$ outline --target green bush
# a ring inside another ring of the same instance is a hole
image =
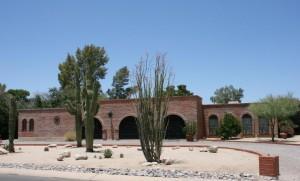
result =
[[[76,135],[75,131],[69,131],[65,133],[64,136],[65,141],[75,141],[76,139]]]
[[[194,136],[196,134],[197,130],[197,123],[195,121],[191,121],[190,123],[189,121],[183,129],[183,133],[187,135],[191,135]]]
[[[226,113],[224,116],[222,123],[220,127],[217,131],[217,135],[221,137],[223,139],[227,140],[235,136],[236,136],[241,133],[241,126],[239,120],[232,115],[233,114]]]
[[[105,149],[104,152],[104,158],[111,158],[113,154],[112,150],[110,149]]]
[[[288,120],[283,120],[285,121],[281,121],[279,124],[279,126],[280,132],[287,133],[288,135],[288,137],[293,137],[295,133],[294,128],[297,128],[297,124],[296,126],[292,121]]]

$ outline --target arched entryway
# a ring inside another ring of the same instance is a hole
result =
[[[242,116],[242,123],[243,131],[243,135],[247,136],[248,134],[248,136],[252,135],[252,129],[253,131],[252,126],[252,119],[251,115],[247,114],[246,114]]]
[[[120,123],[119,128],[119,139],[138,139],[138,131],[136,122],[136,118],[132,116],[127,116],[129,117],[125,117]]]
[[[219,127],[218,117],[215,115],[211,115],[209,118],[208,122],[209,132],[209,136],[217,136],[217,130]]]
[[[94,139],[102,139],[102,125],[100,121],[96,118],[94,118]],[[82,131],[82,138],[85,139],[85,127],[83,124]]]
[[[99,120],[96,118],[94,118],[94,139],[102,139],[102,125],[100,121],[101,120]]]
[[[183,128],[185,127],[185,123],[183,119],[180,117],[176,115],[170,115],[165,118],[165,124],[167,127],[165,139],[184,139],[185,137],[184,133],[183,132]]]

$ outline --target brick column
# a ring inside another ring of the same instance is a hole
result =
[[[260,156],[259,159],[259,175],[264,176],[278,177],[279,175],[279,157],[277,156]]]

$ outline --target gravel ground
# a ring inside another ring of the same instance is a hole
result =
[[[163,145],[180,145],[185,146],[189,145],[193,146],[204,145],[212,145],[239,148],[247,149],[255,151],[266,154],[274,155],[278,155],[280,159],[280,175],[279,179],[285,181],[300,181],[300,146],[295,146],[275,144],[256,143],[240,142],[235,142],[213,141],[206,141],[202,140],[195,142],[187,142],[184,140],[167,140]],[[95,143],[108,144],[134,145],[139,144],[139,140],[130,140],[108,141],[96,140]],[[37,144],[47,144],[52,142],[31,142],[29,141],[25,142],[19,141],[16,143]],[[58,142],[56,143],[66,144],[66,142]]]

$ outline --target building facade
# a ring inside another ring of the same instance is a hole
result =
[[[196,137],[199,139],[210,137],[217,137],[216,131],[220,124],[225,113],[230,113],[241,121],[242,129],[241,137],[270,136],[271,132],[269,122],[266,120],[257,118],[254,114],[249,111],[249,104],[247,103],[202,105],[202,98],[198,96],[188,96],[186,97],[172,97],[170,100],[168,112],[166,119],[168,123],[166,139],[181,139],[185,137],[182,131],[182,129],[188,121],[196,121],[197,123],[198,129]],[[138,139],[138,134],[135,119],[137,115],[136,111],[135,100],[103,100],[99,102],[100,106],[99,112],[95,115],[94,120],[95,126],[94,135],[95,139]],[[50,139],[62,139],[65,133],[75,129],[75,118],[62,108],[52,108],[50,109],[41,109],[19,110],[19,126],[18,131],[19,139],[37,140]]]

